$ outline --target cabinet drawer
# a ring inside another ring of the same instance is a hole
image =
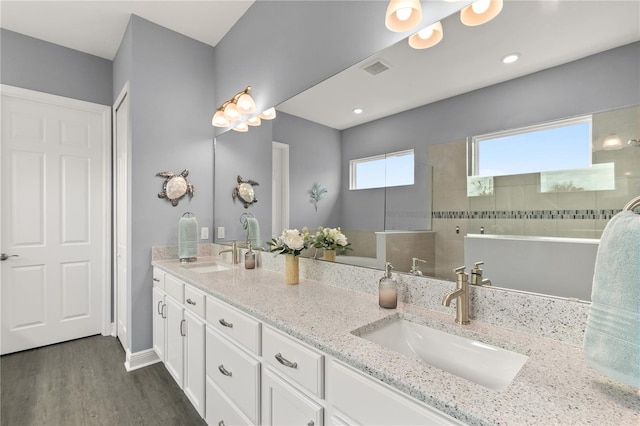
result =
[[[364,425],[388,425],[392,424],[413,425],[453,425],[462,426],[462,423],[448,415],[404,395],[380,382],[336,361],[332,361],[328,368],[327,387],[328,400],[332,406],[359,424]]]
[[[259,424],[260,364],[258,361],[210,327],[206,328],[206,374],[220,389],[241,411],[253,424]]]
[[[157,268],[153,268],[153,283],[154,287],[157,287],[163,290],[165,289],[165,273],[161,270]]]
[[[186,285],[184,288],[185,308],[190,311],[204,319],[205,307],[205,295],[200,291],[196,289],[189,285]]]
[[[250,426],[251,422],[225,397],[211,379],[207,379],[206,388],[206,421],[209,426],[233,426],[238,425],[245,426]]]
[[[207,297],[206,319],[209,325],[224,335],[230,338],[256,355],[260,355],[260,334],[261,324],[257,321],[247,315],[228,305],[212,297]]]
[[[262,335],[262,341],[263,357],[269,365],[281,373],[290,378],[316,396],[323,399],[323,355],[307,347],[301,343],[269,327],[264,327]]]
[[[184,303],[184,283],[171,275],[167,274],[166,273],[164,282],[165,286],[165,290],[166,294],[172,297],[180,303]]]

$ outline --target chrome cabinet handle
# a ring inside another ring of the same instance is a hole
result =
[[[287,367],[292,368],[297,368],[297,362],[291,362],[284,358],[281,354],[282,353],[277,353],[275,356],[276,360],[281,364]]]
[[[181,319],[180,326],[180,332],[181,336],[185,337],[186,335],[183,330],[183,324],[187,322],[183,319],[182,321]]]
[[[224,420],[220,420],[218,423],[218,426],[225,426]]]
[[[162,308],[162,312],[161,314],[163,319],[166,319],[167,318],[165,313],[165,309],[167,305],[165,304],[163,304]]]
[[[196,302],[189,298],[186,300],[188,304],[190,304],[194,306],[196,305]]]
[[[230,377],[232,377],[232,372],[231,372],[227,370],[226,369],[222,363],[220,366],[218,366],[219,371],[224,375]]]
[[[11,257],[19,257],[19,255],[8,255],[4,253],[1,253],[0,256],[0,261],[4,261],[10,258]]]
[[[314,426],[314,421],[312,420],[306,425],[309,426]]]
[[[162,301],[159,301],[158,304],[157,308],[157,312],[161,317],[162,315],[162,309],[160,305],[162,304]]]
[[[224,319],[219,319],[219,323],[225,327],[232,328],[233,328],[233,323],[226,322]]]
[[[153,280],[155,282],[160,282],[160,280],[159,279],[154,277]]]

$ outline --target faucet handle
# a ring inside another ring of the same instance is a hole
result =
[[[466,266],[463,265],[463,266],[456,268],[452,271],[456,274],[464,274],[465,272]]]
[[[484,264],[484,261],[479,261],[474,263],[474,267],[477,269],[479,266]]]

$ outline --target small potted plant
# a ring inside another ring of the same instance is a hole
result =
[[[297,229],[285,229],[279,237],[273,239],[267,243],[271,248],[270,251],[285,255],[285,275],[287,284],[294,285],[299,283],[299,266],[298,257],[302,251],[308,248],[312,244],[312,240],[306,227],[300,231]]]
[[[336,251],[338,250],[342,251],[350,249],[350,242],[349,244],[346,237],[342,232],[340,227],[336,228],[319,227],[313,239],[313,247],[318,248],[322,248],[324,251],[323,256],[324,260],[331,261],[335,261]]]

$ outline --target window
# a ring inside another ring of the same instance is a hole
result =
[[[355,190],[410,185],[414,185],[414,149],[409,150],[385,154],[358,159],[350,160],[350,190]]]
[[[591,167],[591,116],[585,116],[525,128],[473,137],[471,148],[471,165],[470,176],[499,176],[587,168]]]

